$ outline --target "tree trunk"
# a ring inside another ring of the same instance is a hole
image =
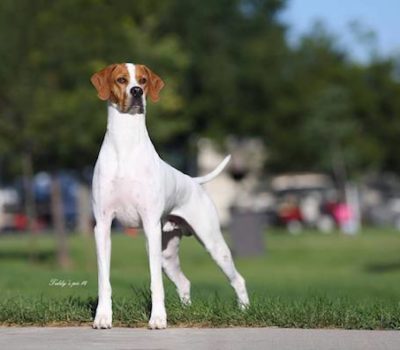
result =
[[[82,238],[82,243],[86,251],[92,251],[92,240],[93,232],[92,217],[91,198],[91,194],[90,187],[86,183],[82,181],[79,185],[77,200],[78,204],[78,219],[77,228]],[[90,254],[86,254],[84,264],[87,271],[92,271],[97,266],[93,265],[94,261],[95,261]]]
[[[23,182],[24,194],[25,198],[24,205],[25,214],[27,218],[27,231],[30,236],[29,243],[29,255],[31,260],[36,260],[36,239],[37,229],[35,221],[36,221],[36,207],[34,195],[32,186],[33,174],[33,166],[32,155],[28,150],[22,154],[22,166]]]
[[[60,267],[64,268],[68,268],[70,265],[70,261],[68,245],[67,238],[66,226],[64,212],[64,208],[62,196],[61,185],[59,177],[57,175],[53,175],[51,185],[51,205],[53,226],[57,243],[57,261]]]
[[[338,145],[337,147],[333,148],[331,152],[331,159],[333,172],[338,185],[340,190],[341,197],[345,197],[346,185],[348,180],[346,165],[342,150]]]
[[[92,214],[91,207],[90,192],[89,188],[86,184],[81,182],[79,185],[78,194],[78,228],[79,234],[85,237],[90,237],[92,232]]]

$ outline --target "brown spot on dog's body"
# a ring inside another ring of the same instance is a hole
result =
[[[135,75],[136,80],[145,92],[146,96],[150,96],[150,97],[153,102],[157,102],[159,98],[159,92],[163,88],[164,84],[161,78],[144,65],[136,64],[135,67]],[[142,84],[141,81],[145,81]]]
[[[111,74],[111,94],[110,98],[112,102],[116,103],[123,112],[129,107],[126,105],[127,98],[126,88],[129,83],[130,78],[128,70],[125,64],[118,64],[117,66]],[[117,79],[124,78],[125,82],[120,84]]]
[[[112,102],[117,104],[122,111],[126,110],[128,106],[126,106],[127,97],[126,92],[126,87],[129,83],[130,78],[128,70],[125,64],[113,64],[96,73],[91,77],[91,81],[97,90],[98,92],[98,97],[103,100],[111,100]],[[120,80],[121,82],[117,81]]]
[[[110,83],[109,79],[112,71],[116,68],[117,64],[112,64],[101,70],[92,75],[91,79],[90,79],[92,83],[96,89],[98,93],[98,97],[102,100],[108,100],[110,97],[111,90],[110,89]]]

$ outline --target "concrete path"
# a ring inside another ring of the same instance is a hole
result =
[[[327,349],[338,350],[382,350],[400,350],[400,331],[358,331],[336,330],[315,330],[264,328],[197,329],[175,328],[159,331],[151,331],[143,329],[116,328],[109,330],[94,330],[88,327],[42,327],[29,327],[23,328],[11,327],[9,328],[0,328],[0,349],[14,350],[19,349],[55,349],[60,350],[83,349],[94,349],[98,350],[109,349],[129,350],[140,349],[161,349],[190,350],[205,349],[209,350],[220,349],[234,350],[239,349],[249,350],[253,349],[262,350],[266,349],[281,350],[291,349],[302,350],[323,350]]]

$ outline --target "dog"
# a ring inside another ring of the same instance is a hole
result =
[[[228,278],[237,296],[239,306],[244,309],[250,304],[244,279],[236,270],[230,251],[222,235],[215,206],[201,185],[211,180],[221,172],[229,161],[230,156],[226,157],[218,167],[206,176],[193,178],[175,169],[160,158],[151,141],[146,126],[146,99],[157,102],[164,83],[160,77],[144,65],[128,63],[111,64],[93,75],[91,81],[97,91],[99,98],[108,103],[108,114],[107,129],[94,170],[92,186],[93,193],[92,202],[96,224],[94,228],[98,268],[98,303],[93,328],[99,329],[112,328],[112,313],[110,275],[111,239],[110,230],[112,220],[116,218],[127,227],[142,227],[145,234],[150,267],[152,308],[149,323],[149,329],[163,329],[167,327],[162,270],[176,286],[182,304],[190,304],[190,283],[181,270],[178,252],[180,242],[185,228],[196,235]]]

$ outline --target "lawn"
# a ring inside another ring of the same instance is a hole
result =
[[[192,238],[184,238],[181,249],[182,268],[192,283],[192,306],[181,307],[172,284],[165,278],[168,321],[170,326],[270,326],[293,327],[332,327],[362,329],[400,329],[400,233],[389,230],[367,229],[354,238],[338,234],[324,235],[314,232],[308,232],[293,237],[282,231],[270,230],[265,234],[266,255],[258,258],[235,258],[237,267],[246,279],[252,305],[244,312],[237,310],[233,292],[222,273],[197,241]],[[25,325],[65,325],[90,324],[96,306],[97,286],[96,264],[93,240],[83,238],[77,235],[71,236],[70,246],[73,263],[69,270],[63,272],[55,265],[54,240],[50,235],[38,237],[35,244],[36,258],[33,262],[29,256],[31,242],[27,237],[15,235],[0,236],[0,323],[4,325],[20,324]],[[148,265],[143,235],[133,238],[116,232],[113,237],[111,276],[113,291],[114,325],[138,327],[146,326],[151,304],[148,287],[149,283]]]

